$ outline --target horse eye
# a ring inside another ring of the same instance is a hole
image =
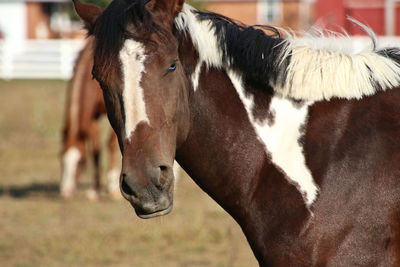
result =
[[[170,67],[169,66],[168,72],[172,72],[176,70],[177,65],[175,61]]]

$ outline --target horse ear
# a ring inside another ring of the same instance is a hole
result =
[[[148,5],[152,11],[162,11],[164,12],[170,10],[172,13],[173,17],[174,17],[182,10],[185,0],[151,0]]]
[[[80,18],[84,21],[85,25],[86,28],[91,32],[96,21],[98,17],[102,14],[103,10],[103,9],[93,5],[81,3],[79,0],[72,0],[76,11]]]

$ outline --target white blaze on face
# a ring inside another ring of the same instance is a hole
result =
[[[261,121],[257,120],[253,115],[254,102],[252,97],[245,93],[241,76],[232,70],[228,70],[227,72],[248,114],[250,120],[259,138],[266,147],[266,151],[271,157],[272,162],[285,174],[289,182],[297,187],[302,195],[307,207],[310,207],[317,197],[318,189],[308,168],[306,165],[302,147],[299,142],[302,135],[301,128],[306,122],[310,103],[303,104],[303,107],[296,107],[290,100],[274,96],[271,101],[269,110],[274,116],[273,121],[269,123],[268,119]]]
[[[62,179],[61,186],[61,193],[65,196],[70,196],[70,195],[75,188],[76,184],[75,179],[77,173],[78,165],[81,155],[80,151],[77,148],[71,147],[64,153],[62,161],[63,167]]]
[[[125,130],[126,138],[130,139],[131,135],[135,130],[137,125],[142,121],[149,123],[149,120],[146,111],[143,89],[141,86],[141,80],[143,72],[145,72],[144,62],[146,58],[144,48],[142,44],[133,40],[126,40],[120,52],[120,58],[122,65],[123,80],[124,84],[123,93],[123,97],[125,116]]]

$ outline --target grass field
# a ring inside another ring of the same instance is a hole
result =
[[[85,191],[90,185],[90,170],[83,175],[79,182],[79,190],[74,200],[64,201],[58,196],[58,185],[60,178],[59,149],[64,106],[66,82],[60,81],[0,81],[0,266],[173,266],[257,266],[255,259],[238,225],[185,175],[179,181],[173,212],[165,217],[148,220],[138,219],[127,201],[111,201],[104,193],[100,201],[93,203],[86,200]]]

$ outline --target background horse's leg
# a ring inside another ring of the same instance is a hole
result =
[[[118,149],[117,137],[113,130],[111,132],[110,137],[108,142],[109,160],[109,170],[107,174],[108,186],[107,185],[108,192],[113,199],[121,199],[121,195],[119,187],[119,179],[121,170],[118,162],[117,161],[117,147]]]
[[[101,170],[100,169],[100,151],[101,147],[100,142],[100,131],[99,126],[97,120],[93,120],[91,124],[90,130],[89,133],[91,143],[91,147],[93,156],[94,167],[93,186],[92,188],[88,190],[87,195],[88,199],[94,201],[98,200],[101,186],[100,175]]]
[[[174,190],[176,193],[177,188],[177,184],[180,178],[184,173],[184,171],[176,161],[175,159],[173,167],[174,177],[175,178],[174,181]]]
[[[73,195],[76,188],[76,184],[79,174],[81,168],[85,161],[86,148],[85,145],[85,139],[77,139],[73,145],[69,145],[64,151],[62,155],[62,178],[60,186],[60,193],[63,198],[71,198]]]

